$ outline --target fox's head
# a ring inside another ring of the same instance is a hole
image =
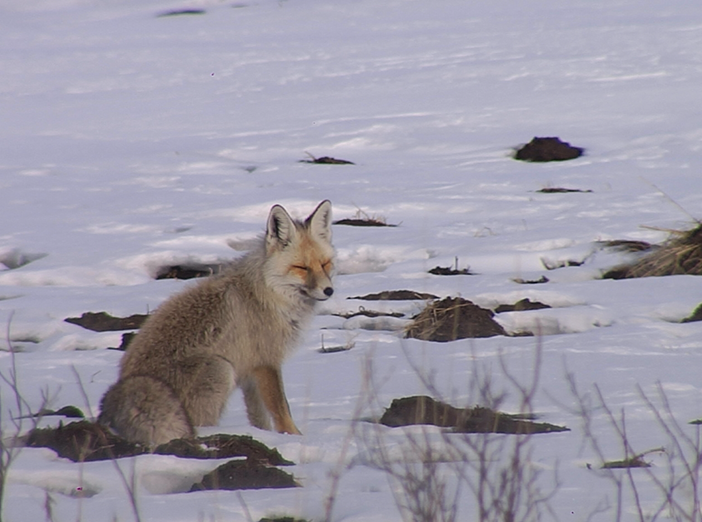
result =
[[[327,200],[321,202],[304,222],[292,219],[285,209],[279,205],[273,206],[268,217],[265,240],[267,272],[271,283],[280,291],[288,295],[295,294],[314,301],[322,301],[328,299],[334,292],[331,279],[334,267],[334,252],[331,242],[331,202]]]

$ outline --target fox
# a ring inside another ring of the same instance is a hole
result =
[[[293,219],[281,205],[274,205],[269,212],[265,233],[259,237],[254,248],[217,274],[201,281],[164,301],[146,321],[121,358],[118,381],[107,390],[101,401],[98,422],[128,441],[152,447],[180,438],[194,438],[197,426],[217,425],[233,390],[242,389],[249,423],[254,427],[291,434],[301,434],[292,418],[282,379],[281,368],[285,359],[298,345],[303,331],[314,315],[316,304],[330,298],[334,292],[332,281],[335,253],[332,244],[331,219],[331,202],[324,199],[304,221]]]

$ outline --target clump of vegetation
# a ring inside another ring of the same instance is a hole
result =
[[[672,275],[702,275],[702,223],[690,230],[682,232],[673,232],[674,236],[656,250],[642,257],[633,263],[616,267],[604,273],[602,277],[606,279],[617,279],[649,277]]]

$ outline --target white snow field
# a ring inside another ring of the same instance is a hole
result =
[[[625,254],[601,249],[603,239],[664,242],[670,230],[689,230],[702,215],[702,8],[698,0],[350,1],[302,0],[0,0],[0,361],[0,373],[11,376],[14,358],[20,394],[35,412],[47,393],[53,409],[72,404],[96,417],[101,396],[118,375],[120,332],[95,333],[64,321],[88,311],[123,316],[151,311],[170,295],[197,281],[154,280],[158,267],[185,262],[214,263],[235,257],[263,229],[270,206],[280,202],[296,217],[306,216],[322,198],[333,201],[335,219],[367,214],[400,226],[381,228],[333,226],[339,264],[334,297],[322,305],[301,347],[284,366],[286,390],[302,437],[266,432],[248,426],[240,392],[233,395],[219,425],[199,432],[251,434],[297,464],[288,468],[302,488],[185,493],[192,484],[223,462],[148,455],[111,462],[71,463],[47,449],[20,449],[10,467],[1,515],[5,521],[257,521],[266,515],[353,522],[412,520],[397,504],[404,489],[376,465],[379,447],[397,469],[419,469],[429,446],[444,456],[437,470],[457,520],[494,520],[478,510],[476,461],[449,452],[465,440],[505,446],[486,460],[492,484],[516,440],[523,441],[524,478],[515,481],[526,505],[531,493],[549,495],[533,512],[520,507],[515,520],[680,520],[681,511],[700,521],[698,495],[688,481],[669,487],[695,459],[694,450],[677,448],[642,396],[643,392],[663,412],[661,389],[683,434],[696,438],[697,428],[687,423],[702,416],[702,323],[680,323],[702,300],[702,277],[676,276],[615,281],[599,279],[602,271],[627,259]],[[522,395],[514,384],[531,384],[539,351],[539,380],[530,406],[541,421],[569,427],[572,431],[532,436],[445,435],[437,426],[388,428],[358,420],[379,416],[394,398],[433,392],[457,406],[491,405],[477,385],[487,379],[502,411],[520,412]],[[497,337],[440,343],[403,339],[401,330],[423,301],[367,302],[346,298],[395,288],[463,297],[487,308],[528,298],[552,305],[551,309],[497,314],[509,333],[538,332],[536,337]],[[512,159],[513,149],[537,136],[556,136],[586,150],[582,157],[567,162],[525,163]],[[636,453],[665,448],[644,457],[652,468],[604,471],[602,459],[620,460],[628,456],[597,396],[598,388]],[[2,436],[6,444],[16,432],[18,409],[12,388],[2,381]],[[360,309],[404,312],[404,319],[369,321],[331,315]],[[567,374],[575,379],[602,456],[590,445]],[[457,263],[476,275],[434,276],[427,270]],[[308,154],[350,160],[356,165],[309,165]],[[136,511],[116,466],[135,484]],[[319,354],[322,336],[325,346],[354,345],[349,351]],[[541,188],[581,189],[573,193],[538,193]],[[674,489],[676,505],[665,505],[664,489]],[[585,263],[550,271],[544,267],[570,261]],[[59,425],[60,417],[45,417],[40,425]],[[202,14],[158,15],[195,8]],[[517,284],[544,276],[548,284]],[[622,479],[621,499],[613,480]]]

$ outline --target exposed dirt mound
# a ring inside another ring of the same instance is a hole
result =
[[[469,301],[459,297],[455,298],[448,298],[429,304],[421,313],[414,317],[414,321],[406,331],[406,337],[430,341],[444,342],[467,338],[481,338],[499,335],[507,335],[503,328],[493,318],[493,312],[482,308]]]
[[[347,218],[339,220],[333,222],[334,225],[361,226],[359,227],[396,227],[399,225],[393,224],[389,224],[379,219],[369,218]]]
[[[673,238],[652,252],[643,256],[632,264],[619,266],[612,269],[603,274],[603,279],[617,279],[674,275],[702,275],[702,224],[689,231],[679,233]]]
[[[80,421],[65,425],[61,424],[55,428],[40,428],[32,430],[26,437],[26,446],[31,447],[46,447],[55,451],[60,457],[67,458],[75,462],[94,461],[137,455],[148,452],[145,448],[126,441],[113,434],[101,425],[87,421]]]
[[[173,455],[186,458],[207,459],[217,459],[235,457],[246,457],[250,460],[255,460],[264,464],[276,466],[281,465],[292,465],[293,463],[283,458],[277,450],[268,447],[250,436],[225,434],[217,434],[209,436],[196,438],[192,440],[184,439],[178,439],[157,447],[153,453],[167,455]]]
[[[438,296],[432,295],[434,294],[423,293],[407,290],[395,290],[393,291],[383,291],[379,293],[369,294],[362,296],[349,297],[346,299],[371,300],[427,300],[438,299]]]
[[[26,445],[30,447],[46,447],[55,451],[60,457],[67,458],[75,462],[94,461],[134,456],[150,452],[149,448],[129,442],[117,436],[101,425],[87,421],[80,421],[52,428],[33,429],[26,437]],[[239,457],[246,457],[273,465],[284,465],[292,463],[282,458],[277,450],[269,448],[249,436],[219,434],[206,437],[200,437],[192,440],[178,439],[157,447],[153,453],[189,458],[207,459]]]
[[[122,351],[126,351],[131,342],[135,339],[137,334],[133,332],[130,332],[122,334],[121,339],[121,344],[117,347],[110,347],[107,349],[110,349]]]
[[[189,15],[202,15],[206,13],[206,11],[201,9],[179,9],[177,10],[172,10],[163,12],[158,14],[157,17],[167,17]]]
[[[451,428],[458,432],[469,433],[493,433],[524,434],[545,433],[569,431],[568,428],[547,423],[538,423],[526,420],[517,415],[512,415],[477,406],[470,408],[457,408],[426,396],[413,396],[393,400],[390,406],[381,418],[380,423],[390,427],[425,424]]]
[[[495,308],[495,313],[509,312],[514,311],[524,311],[551,308],[549,305],[536,301],[533,302],[526,298],[519,301],[514,304],[502,304]]]
[[[186,265],[176,265],[160,267],[157,271],[155,279],[159,280],[166,279],[178,279],[185,280],[195,278],[208,277],[220,273],[227,264],[188,264]]]
[[[254,459],[232,460],[220,466],[203,477],[202,481],[193,485],[190,491],[215,490],[229,490],[300,487],[291,474],[277,468],[268,466]]]
[[[604,241],[598,241],[596,244],[601,247],[611,249],[616,251],[636,253],[648,251],[655,247],[649,243],[644,241],[632,240],[608,240]]]
[[[309,159],[304,160],[300,160],[300,163],[319,164],[347,165],[354,165],[354,163],[350,161],[341,159],[337,159],[332,157],[327,156],[319,157],[315,157],[307,152]]]
[[[548,187],[535,191],[541,193],[551,194],[560,193],[591,193],[594,191],[587,189],[588,190],[577,189],[573,189],[558,187]]]
[[[584,149],[577,147],[573,147],[569,143],[561,141],[558,137],[534,137],[530,142],[516,151],[514,158],[518,160],[533,162],[563,161],[577,158],[583,154]]]
[[[512,279],[515,283],[520,284],[541,284],[549,282],[548,278],[544,276],[540,276],[538,279],[528,280],[530,279],[516,278]]]
[[[78,317],[70,317],[63,320],[66,322],[78,325],[87,329],[98,332],[138,329],[142,326],[148,315],[136,314],[123,318],[119,317],[115,317],[105,312],[101,312],[95,313],[91,312],[87,312]]]
[[[271,518],[265,517],[260,519],[258,522],[310,522],[304,519],[297,519],[293,517],[287,516],[283,516],[279,517]]]
[[[427,272],[434,275],[476,275],[471,272],[469,268],[457,269],[458,268],[444,267],[436,266]]]
[[[695,322],[702,321],[702,303],[695,308],[695,309],[692,314],[688,317],[683,319],[682,322],[683,323]]]
[[[33,417],[38,418],[38,417],[57,416],[62,416],[67,418],[84,419],[85,417],[84,413],[77,407],[71,405],[65,406],[57,410],[53,410],[47,409],[41,410],[38,414],[34,414]]]
[[[641,456],[637,456],[622,460],[616,461],[611,461],[605,462],[602,466],[603,469],[615,469],[638,468],[646,468],[651,467],[651,464],[643,460]]]

